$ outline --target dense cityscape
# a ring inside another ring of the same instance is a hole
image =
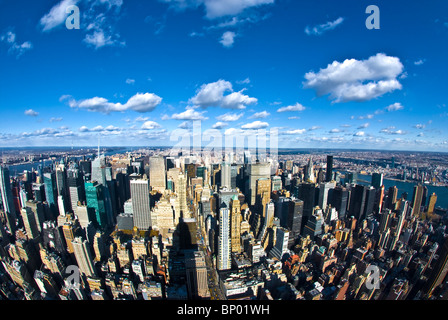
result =
[[[4,153],[0,170],[1,211],[0,282],[0,300],[337,300],[446,300],[448,296],[448,261],[447,214],[448,156],[443,153],[425,153],[354,150],[279,150],[278,154],[258,154],[256,150],[237,150],[227,153],[197,152],[173,154],[170,148],[134,148],[130,151],[97,147],[81,149],[29,150],[10,150]]]

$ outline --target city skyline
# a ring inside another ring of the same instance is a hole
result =
[[[98,144],[112,146],[173,146],[170,137],[190,133],[194,121],[200,121],[202,135],[218,130],[223,137],[227,135],[247,136],[256,134],[258,129],[278,130],[278,148],[328,148],[448,152],[448,137],[445,124],[448,115],[443,78],[446,65],[448,22],[445,17],[448,5],[440,0],[430,4],[376,1],[380,14],[380,29],[369,30],[366,25],[368,3],[319,1],[320,4],[283,0],[231,1],[218,0],[152,1],[141,3],[118,0],[63,0],[59,1],[0,1],[0,89],[0,115],[8,120],[0,131],[0,146],[94,146]],[[80,29],[66,29],[66,7],[76,5],[80,12]]]

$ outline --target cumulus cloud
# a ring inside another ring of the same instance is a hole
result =
[[[392,111],[396,111],[404,109],[405,108],[401,105],[402,104],[397,102],[397,103],[392,104],[386,107],[386,110],[390,112]]]
[[[147,130],[151,130],[156,129],[161,127],[157,122],[151,121],[146,121],[142,124],[141,129]]]
[[[47,32],[64,24],[69,14],[65,11],[69,6],[76,5],[80,8],[80,18],[81,24],[80,28],[82,32],[86,32],[83,41],[87,45],[96,49],[106,46],[110,46],[117,45],[124,46],[125,42],[120,40],[120,35],[114,31],[114,22],[120,18],[118,14],[123,3],[123,0],[99,0],[95,1],[83,0],[62,0],[53,6],[48,13],[41,18],[39,22],[43,32]]]
[[[228,48],[233,46],[235,37],[236,37],[236,33],[232,31],[227,31],[222,34],[220,41],[220,42],[223,46]]]
[[[20,44],[16,41],[16,34],[12,31],[7,31],[7,32],[1,35],[0,37],[0,41],[5,43],[8,48],[8,53],[12,55],[15,55],[16,58],[18,58],[26,52],[33,48],[33,46],[31,42],[27,41]]]
[[[295,129],[293,130],[289,130],[284,132],[284,133],[289,135],[302,134],[306,132],[308,130],[304,129]]]
[[[229,125],[227,124],[229,123],[219,121],[215,123],[212,127],[214,129],[221,129]]]
[[[338,26],[343,23],[344,19],[343,17],[338,17],[335,21],[331,21],[312,27],[307,26],[305,29],[305,33],[308,35],[320,35],[330,30],[334,29]]]
[[[116,103],[110,102],[105,98],[101,97],[94,97],[89,99],[81,100],[77,101],[71,97],[66,95],[60,98],[61,101],[67,100],[70,107],[74,108],[85,109],[89,111],[98,112],[108,114],[112,112],[123,112],[128,110],[132,110],[141,113],[149,112],[155,109],[161,102],[162,98],[153,93],[138,93],[133,96],[124,104],[120,103]]]
[[[203,115],[205,112],[206,111],[201,112],[197,111],[193,108],[187,108],[184,112],[172,114],[171,119],[180,120],[204,120],[209,119]]]
[[[216,119],[221,121],[228,122],[237,121],[245,114],[243,113],[238,113],[240,114],[232,113],[225,113],[227,114],[220,115],[216,117]]]
[[[274,0],[159,0],[159,1],[170,4],[171,7],[176,10],[184,10],[188,8],[197,8],[203,6],[206,14],[206,18],[210,19],[214,19],[226,16],[233,15],[231,16],[237,15],[241,13],[245,10],[251,8],[274,3]]]
[[[257,104],[258,100],[257,99],[249,96],[242,93],[245,89],[234,93],[231,83],[227,81],[223,80],[218,80],[218,81],[202,85],[194,97],[189,100],[189,102],[196,106],[204,108],[215,106],[231,109],[245,109],[247,105]],[[223,95],[227,92],[231,92],[228,95]]]
[[[68,16],[66,12],[66,8],[70,6],[78,4],[79,0],[63,0],[52,7],[48,13],[43,16],[40,20],[40,24],[43,31],[48,31],[64,23]]]
[[[365,132],[361,131],[359,131],[353,134],[355,135],[352,136],[359,137],[363,137],[365,134]]]
[[[253,115],[248,118],[252,119],[261,119],[266,118],[271,114],[265,110],[263,111],[254,113]]]
[[[26,109],[24,113],[25,115],[35,117],[39,115],[39,112],[36,111],[32,109]]]
[[[298,111],[302,111],[306,109],[304,106],[299,103],[294,104],[296,105],[285,106],[287,107],[282,107],[277,110],[277,112],[285,112]]]
[[[262,129],[267,127],[270,125],[266,122],[258,121],[253,121],[255,122],[245,124],[240,127],[243,129]]]
[[[342,62],[335,61],[317,72],[312,71],[305,74],[304,88],[314,89],[318,96],[328,95],[331,100],[336,103],[343,102],[355,101],[359,102],[366,101],[379,97],[385,94],[396,90],[400,90],[403,87],[397,79],[403,71],[404,67],[399,58],[385,55],[381,52],[365,60],[347,59]]]

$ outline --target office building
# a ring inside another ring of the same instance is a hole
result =
[[[149,181],[145,179],[130,180],[130,187],[132,203],[132,209],[134,222],[134,226],[143,231],[147,230],[152,226],[151,213],[150,202]]]
[[[231,222],[230,211],[228,208],[221,208],[219,212],[219,223],[218,244],[217,267],[218,270],[227,270],[231,268],[231,241],[230,226]]]
[[[149,158],[150,173],[150,177],[149,182],[152,189],[161,193],[166,189],[165,160],[163,156],[153,156]]]
[[[90,277],[96,275],[96,272],[93,260],[93,257],[88,244],[87,240],[84,240],[80,237],[76,237],[72,242],[74,253],[80,272]]]
[[[210,297],[210,292],[208,287],[207,274],[207,269],[205,261],[204,253],[201,251],[187,251],[185,254],[185,267],[187,278],[187,287],[190,300],[191,299],[205,299]]]
[[[329,182],[333,180],[333,157],[332,155],[328,155],[327,158],[326,172],[325,179],[326,182]]]
[[[9,170],[6,166],[0,166],[0,190],[1,194],[4,213],[7,226],[11,233],[15,232],[16,226],[16,209],[13,202],[13,198],[10,179]]]

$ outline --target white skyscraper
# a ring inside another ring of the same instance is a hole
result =
[[[147,230],[151,225],[150,199],[149,188],[149,181],[144,179],[139,179],[135,180],[130,180],[130,190],[132,202],[132,209],[134,222],[134,226],[135,226],[141,230]]]
[[[150,184],[153,190],[163,193],[166,188],[165,159],[161,156],[154,156],[149,158],[150,176]]]
[[[80,272],[84,273],[87,276],[93,276],[97,274],[94,267],[92,254],[88,246],[88,242],[80,237],[76,237],[72,242],[73,247],[75,256]]]
[[[218,249],[217,266],[218,270],[227,270],[231,268],[231,246],[230,223],[230,210],[227,208],[221,208],[219,216],[219,226],[218,245]]]

